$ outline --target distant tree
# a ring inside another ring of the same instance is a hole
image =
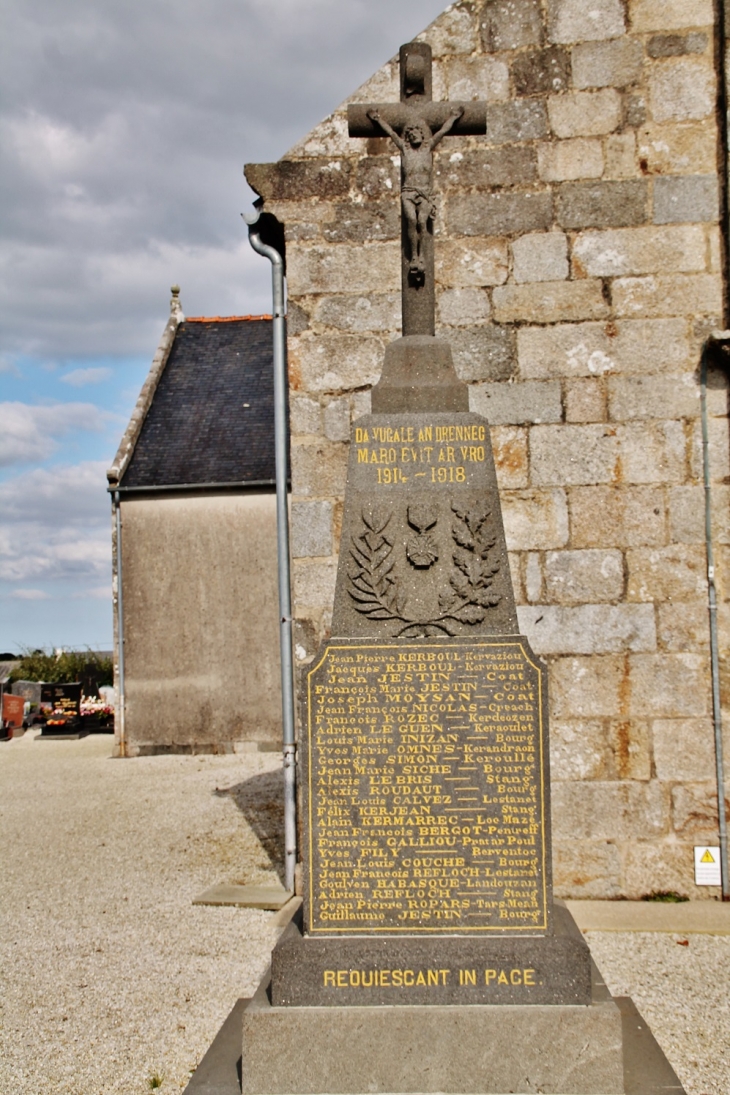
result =
[[[113,684],[113,662],[111,658],[101,656],[92,650],[76,651],[47,652],[39,649],[33,650],[26,648],[22,653],[9,678],[10,682],[22,680],[50,683],[58,683],[81,682],[84,695],[97,695],[99,686],[109,685]]]

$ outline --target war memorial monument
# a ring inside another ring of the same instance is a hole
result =
[[[402,157],[402,337],[387,347],[380,381],[372,391],[372,412],[353,424],[331,637],[304,672],[299,739],[303,896],[303,914],[287,927],[273,953],[270,973],[243,1014],[242,1091],[250,1093],[476,1092],[616,1095],[683,1090],[630,1001],[612,1000],[566,907],[552,897],[546,668],[519,633],[487,420],[468,410],[467,387],[456,376],[449,344],[435,337],[432,149],[451,135],[484,134],[487,104],[432,102],[430,47],[416,41],[400,48],[401,102],[349,106],[349,135],[391,138]]]

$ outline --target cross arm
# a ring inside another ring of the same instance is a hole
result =
[[[367,116],[369,110],[377,109],[381,116],[397,131],[402,133],[406,126],[418,120],[427,123],[433,133],[440,129],[458,107],[462,107],[464,112],[455,122],[449,132],[450,136],[484,135],[487,130],[487,102],[423,102],[418,105],[407,103],[367,104],[348,104],[348,128],[350,137],[383,137],[383,130]]]

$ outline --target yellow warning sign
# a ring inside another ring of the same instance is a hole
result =
[[[699,886],[703,885],[720,886],[722,883],[720,861],[720,848],[716,846],[702,846],[694,846],[695,884]]]

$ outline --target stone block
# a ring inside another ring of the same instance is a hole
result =
[[[493,294],[494,317],[499,322],[554,323],[602,318],[608,314],[608,307],[603,295],[601,282],[596,280],[541,282],[521,285],[511,284],[497,287]]]
[[[350,403],[347,396],[331,400],[325,407],[323,414],[324,430],[325,436],[331,441],[350,441]]]
[[[557,781],[584,780],[599,780],[607,778],[610,764],[610,757],[602,721],[597,719],[585,720],[552,720],[550,728],[550,764],[551,786]]]
[[[626,92],[624,95],[624,119],[626,126],[635,128],[645,124],[647,117],[647,102],[645,94],[642,90],[641,92]]]
[[[657,781],[646,782],[624,781],[554,783],[552,790],[553,832],[555,841],[571,839],[586,840],[636,841],[660,837],[668,834],[670,819],[668,790]]]
[[[607,399],[604,380],[596,378],[579,378],[564,381],[564,401],[566,422],[573,423],[601,422],[606,420],[607,414]]]
[[[708,707],[709,679],[709,669],[705,654],[685,653],[637,653],[630,657],[630,686],[627,702],[628,714],[632,716],[655,718],[673,718],[705,715]]]
[[[566,486],[570,485],[610,483],[614,481],[617,461],[619,454],[619,442],[615,428],[591,423],[590,425],[535,426],[530,433],[531,469],[531,482],[536,486]]]
[[[648,218],[648,182],[641,179],[630,179],[595,182],[571,182],[562,184],[559,188],[557,206],[557,222],[566,228],[617,228],[644,224]]]
[[[537,176],[537,158],[534,146],[518,144],[508,144],[486,149],[476,149],[442,153],[436,156],[434,169],[439,191],[472,189],[490,191],[496,187],[522,186],[535,180]]]
[[[656,175],[668,174],[711,174],[716,168],[717,157],[716,144],[716,133],[714,125],[699,122],[693,123],[647,125],[637,131],[637,149],[639,158],[644,170]]]
[[[543,585],[542,568],[540,560],[540,556],[538,552],[526,552],[524,559],[524,582],[527,603],[540,603],[543,599]]]
[[[303,336],[294,343],[289,351],[292,371],[299,379],[301,386],[309,392],[337,391],[375,383],[379,377],[382,365],[384,346],[380,339],[338,334],[313,337]]]
[[[506,240],[490,239],[488,240],[449,240],[439,241],[435,257],[435,275],[437,284],[447,287],[461,288],[500,285],[507,280],[509,269],[508,246]]]
[[[622,779],[631,779],[648,781],[651,777],[652,769],[651,737],[647,720],[623,719],[609,722],[607,732],[607,739],[612,758],[613,776]]]
[[[399,170],[393,156],[388,155],[370,155],[358,161],[355,168],[355,189],[360,192],[367,198],[374,200],[392,198],[398,192],[399,180]]]
[[[584,323],[560,325],[548,328],[523,328],[518,331],[518,360],[521,375],[527,378],[598,376],[613,372],[632,374],[675,373],[684,372],[694,359],[691,354],[686,321],[681,319],[642,320],[617,323]]]
[[[457,374],[464,381],[486,380],[505,380],[510,378],[515,370],[514,339],[513,332],[505,328],[489,324],[489,325],[452,329],[449,333],[449,341]]]
[[[671,794],[673,827],[676,834],[687,842],[717,844],[719,835],[717,786],[714,782],[681,784],[672,788]],[[726,799],[726,810],[729,805]]]
[[[441,1005],[312,1007],[271,1007],[264,984],[243,1013],[243,1093],[251,1095],[266,1091],[299,1093],[380,1091],[471,1092],[538,1090],[560,1092],[617,1093],[623,1090],[621,1014],[613,999],[581,1007],[552,1004],[521,1006],[482,1005],[478,1006]],[[343,970],[362,968],[362,962],[341,959],[336,965]],[[435,965],[436,961],[399,962],[400,967]],[[495,967],[517,965],[504,959]],[[336,953],[342,949],[339,939],[334,941]],[[463,962],[455,961],[449,964],[457,969]],[[462,944],[454,938],[452,950]]]
[[[669,651],[683,651],[695,649],[709,644],[709,620],[707,604],[703,599],[675,604],[671,603],[657,605],[657,629],[659,644],[662,649]]]
[[[291,550],[293,558],[332,556],[332,503],[328,501],[313,501],[311,502],[293,502],[291,506]]]
[[[665,483],[670,484],[685,481],[687,448],[684,422],[671,420],[659,421],[649,421],[645,420],[616,427],[619,458],[614,470],[614,482],[619,483],[633,484]]]
[[[567,89],[570,84],[570,56],[567,50],[559,46],[551,46],[542,50],[533,50],[517,55],[511,66],[512,79],[517,96],[526,96],[550,94],[556,94]]]
[[[631,601],[667,601],[674,602],[706,597],[706,562],[704,544],[672,544],[662,548],[637,548],[628,550],[626,558],[628,575],[627,598]]]
[[[286,233],[287,249],[289,244],[304,241],[318,239],[321,235],[322,224],[331,214],[331,203],[320,203],[310,198],[300,201],[267,199],[266,204],[266,210],[278,218],[281,222],[286,224]]]
[[[636,33],[643,33],[702,26],[712,26],[714,21],[713,0],[630,0],[629,9],[632,30]]]
[[[708,420],[708,433],[711,481],[713,493],[717,491],[721,481],[730,482],[730,435],[726,416],[716,418],[710,413]],[[701,423],[698,419],[693,425],[690,456],[690,477],[696,481],[703,481],[703,466],[701,428]],[[717,528],[721,529],[726,525],[724,520]],[[709,397],[712,393],[708,391],[708,404],[710,401]]]
[[[611,376],[607,378],[609,406],[609,417],[615,421],[650,418],[663,419],[695,418],[700,412],[699,398],[700,394],[695,377],[691,373],[680,377],[643,377],[637,376],[625,377]]]
[[[294,297],[315,293],[337,293],[346,288],[349,293],[388,292],[400,292],[400,243],[395,241],[353,246],[346,244],[312,247],[296,246],[287,248],[287,282],[289,293]]]
[[[590,178],[600,178],[604,170],[604,161],[602,145],[599,140],[584,138],[576,138],[539,144],[538,149],[538,167],[540,178],[548,182],[556,182]]]
[[[549,41],[565,43],[610,39],[625,34],[624,10],[620,0],[593,0],[589,6],[580,0],[549,0],[548,7]]]
[[[523,602],[525,598],[522,586],[520,567],[520,557],[518,553],[508,553],[508,559],[513,590],[516,603]]]
[[[509,426],[495,426],[490,430],[499,490],[525,489],[528,483],[527,431],[521,428]],[[470,410],[477,410],[471,403],[472,395],[479,390],[472,387],[470,391]]]
[[[335,295],[324,295],[315,299],[312,310],[313,322],[341,330],[356,332],[394,332],[399,329],[401,322],[401,293],[372,293],[365,295],[339,293]]]
[[[549,228],[552,223],[552,196],[546,192],[517,192],[503,190],[485,194],[469,194],[455,195],[448,200],[446,218],[449,231],[457,235],[468,236],[502,236]]]
[[[368,389],[367,391],[358,391],[351,393],[350,397],[352,422],[363,416],[371,413],[371,393]]]
[[[631,547],[664,545],[667,538],[667,522],[663,487],[643,486],[583,486],[571,490],[569,496],[572,545],[576,547]]]
[[[652,841],[637,840],[630,842],[624,850],[623,890],[623,897],[634,900],[659,892],[672,891],[691,898],[708,898],[708,888],[694,886],[694,872],[693,849],[690,844],[668,843],[659,843]]]
[[[353,148],[348,134],[347,117],[345,110],[340,109],[321,121],[303,138],[290,148],[286,154],[286,162],[296,162],[302,159],[312,158],[337,157],[346,158],[352,156]],[[392,67],[387,63],[373,78],[365,83],[360,90],[372,89],[383,92],[375,101],[382,101],[383,94],[397,94],[397,84],[392,78],[384,80],[380,78],[387,72],[392,75]]]
[[[605,178],[610,179],[615,179],[633,177],[638,173],[638,167],[636,151],[636,138],[633,132],[629,131],[624,133],[610,135],[605,141]]]
[[[628,688],[628,668],[625,655],[616,656],[564,657],[551,661],[550,682],[551,721],[555,719],[578,719],[621,716]]]
[[[299,303],[289,303],[287,309],[287,332],[290,337],[298,335],[309,329],[309,312],[302,305],[301,297]]]
[[[513,277],[517,283],[567,280],[569,269],[567,255],[567,237],[561,232],[550,232],[546,233],[532,233],[521,236],[512,242],[513,268]]]
[[[649,78],[649,97],[652,119],[656,122],[700,119],[713,114],[715,107],[715,78],[710,59],[695,60],[685,57],[656,66]]]
[[[470,408],[483,415],[494,425],[559,422],[562,416],[561,394],[559,381],[530,381],[517,384],[503,383],[484,384],[472,389],[470,393]]]
[[[655,719],[652,725],[656,774],[658,779],[667,782],[687,782],[709,780],[715,775],[715,749],[712,719],[675,719]]]
[[[293,444],[291,452],[293,494],[303,498],[312,497],[332,497],[344,494],[348,455],[346,446],[321,440],[308,444]]]
[[[468,101],[474,98],[491,103],[509,100],[509,71],[506,63],[491,56],[478,55],[474,57],[460,57],[445,60],[442,66],[444,72],[447,98],[453,101]]]
[[[276,163],[262,164],[247,164],[244,169],[246,179],[254,191],[266,200],[299,201],[312,198],[322,201],[328,201],[347,194],[350,188],[352,168],[350,162],[339,160],[310,158],[306,160],[280,160]]]
[[[540,550],[565,546],[568,540],[568,510],[564,492],[560,490],[547,491],[528,491],[511,493],[502,498],[503,517],[508,548],[513,551]]]
[[[670,538],[672,542],[689,544],[704,542],[705,528],[705,506],[704,487],[690,486],[675,487],[669,493]],[[727,486],[712,485],[712,534],[714,543],[727,543],[730,536],[730,490]]]
[[[696,275],[656,276],[629,278],[617,278],[612,284],[612,296],[615,312],[620,318],[641,315],[647,317],[687,315],[719,315],[722,307],[722,286],[720,277],[715,274],[694,274]]]
[[[576,89],[611,87],[619,88],[633,83],[640,77],[643,63],[643,50],[640,41],[623,36],[609,41],[593,42],[582,42],[574,47],[571,53],[573,84]]]
[[[400,239],[400,211],[397,204],[391,199],[380,202],[366,202],[360,205],[350,202],[336,204],[332,210],[333,218],[322,225],[322,235],[329,243],[342,243],[349,242],[362,243],[386,240]]]
[[[319,435],[321,427],[321,408],[319,402],[298,394],[290,392],[290,427],[293,435]]]
[[[336,559],[322,560],[314,561],[294,560],[292,571],[294,607],[298,614],[303,614],[303,610],[308,607],[320,608],[331,605],[334,598],[337,564]]]
[[[570,605],[620,600],[623,594],[624,581],[623,555],[618,549],[583,549],[546,552],[544,569],[547,601],[559,604]]]
[[[540,99],[523,99],[495,105],[490,109],[489,140],[494,144],[542,139],[548,135],[548,119],[545,103]]]
[[[574,607],[546,605],[518,607],[518,617],[522,631],[526,635],[537,654],[604,654],[625,651],[652,651],[656,649],[656,635],[653,605],[627,605],[587,604]]]
[[[491,305],[488,294],[484,289],[475,287],[447,289],[441,292],[437,299],[437,317],[440,324],[460,327],[477,325],[485,322],[489,319],[491,312]]]
[[[471,54],[478,49],[478,27],[477,16],[471,5],[463,6],[454,4],[445,10],[429,27],[428,40],[436,57],[448,54]]]
[[[621,101],[619,93],[615,89],[608,88],[596,91],[577,91],[557,96],[551,96],[548,100],[548,115],[551,128],[556,137],[563,138],[601,136],[610,133],[618,127],[621,121]]]
[[[707,34],[700,32],[692,32],[687,34],[660,34],[652,36],[647,44],[647,53],[652,59],[680,56],[697,53],[703,53],[708,46],[709,38]]]
[[[620,228],[579,233],[573,242],[573,270],[577,277],[612,277],[664,272],[669,273],[703,271],[706,266],[706,242],[703,228],[695,225],[662,228],[650,227]]]
[[[704,175],[681,176],[657,178],[654,183],[654,223],[659,224],[666,224],[696,222],[711,222],[717,220],[719,213],[719,198],[717,177]]]
[[[542,19],[539,0],[487,0],[482,12],[482,19],[480,27],[482,44],[485,51],[496,52],[540,44],[542,37]]]
[[[621,891],[621,861],[619,851],[615,844],[604,841],[581,841],[567,839],[553,842],[553,875],[554,893],[556,897],[580,899],[604,899],[618,897]]]

